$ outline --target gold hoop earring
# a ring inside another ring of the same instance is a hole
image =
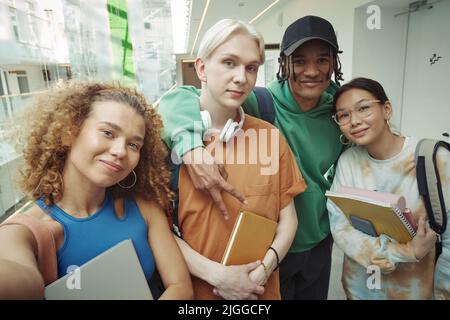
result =
[[[341,143],[341,144],[345,145],[349,145],[350,143],[350,142],[342,133],[339,138],[339,139]]]
[[[124,186],[120,184],[122,183],[118,182],[118,184],[119,186],[124,189],[129,189],[135,186],[135,185],[137,181],[137,176],[134,170],[132,170],[132,172],[134,176],[134,182],[129,186]]]
[[[392,133],[393,132],[392,129],[390,122],[390,120],[388,119],[386,120],[387,124],[388,127],[390,132]]]

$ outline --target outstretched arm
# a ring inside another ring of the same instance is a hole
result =
[[[0,227],[0,300],[7,299],[44,299],[44,280],[39,270],[35,254],[37,250],[35,240],[33,235],[27,227],[19,225],[8,225]]]
[[[158,107],[158,111],[163,121],[164,125],[162,138],[171,151],[172,149],[180,159],[185,153],[197,147],[203,146],[202,135],[203,127],[200,115],[200,108],[199,101],[200,91],[191,86],[181,86],[169,92],[162,97]]]
[[[209,194],[217,206],[223,214],[225,218],[228,218],[228,212],[222,198],[221,192],[224,191],[229,193],[243,203],[245,200],[244,196],[240,193],[230,184],[226,182],[227,175],[222,165],[217,165],[209,152],[204,149],[202,137],[203,126],[200,115],[200,110],[199,101],[200,91],[193,87],[189,86],[183,86],[175,89],[162,97],[159,106],[158,111],[163,120],[164,124],[163,138],[166,144],[172,151],[171,156],[174,161],[179,161],[180,157],[187,168],[187,169],[195,188]]]
[[[200,114],[200,106],[199,99],[201,91],[192,86],[180,86],[169,92],[162,97],[158,106],[158,112],[163,120],[164,126],[162,138],[168,147],[175,152],[179,158],[183,157],[188,151],[198,147],[203,146],[202,136],[203,132],[203,126]],[[251,92],[242,106],[246,113],[260,118],[256,96]]]

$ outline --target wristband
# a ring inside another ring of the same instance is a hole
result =
[[[269,247],[268,250],[272,250],[275,254],[277,263],[275,270],[279,267],[280,262],[278,253],[277,252],[273,247]]]

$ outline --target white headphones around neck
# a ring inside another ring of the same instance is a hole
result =
[[[242,128],[244,121],[244,112],[242,107],[239,107],[240,122],[236,122],[232,119],[228,119],[228,120],[220,133],[219,138],[220,142],[227,142]],[[205,129],[205,134],[212,128],[212,120],[210,114],[206,109],[200,112],[203,124]]]

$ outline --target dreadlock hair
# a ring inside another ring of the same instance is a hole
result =
[[[276,74],[278,82],[279,82],[283,85],[289,79],[290,73],[290,69],[293,68],[292,63],[289,63],[289,56],[287,56],[281,52],[278,60],[279,64],[279,68],[277,74]],[[341,81],[343,81],[343,74],[341,70],[342,66],[338,54],[342,53],[342,51],[338,50],[331,46],[329,46],[330,50],[330,55],[332,58],[334,70],[333,69],[334,75],[334,79],[335,83],[339,86]],[[328,74],[328,79],[331,79],[331,74]],[[295,74],[293,74],[294,80],[295,82]]]

